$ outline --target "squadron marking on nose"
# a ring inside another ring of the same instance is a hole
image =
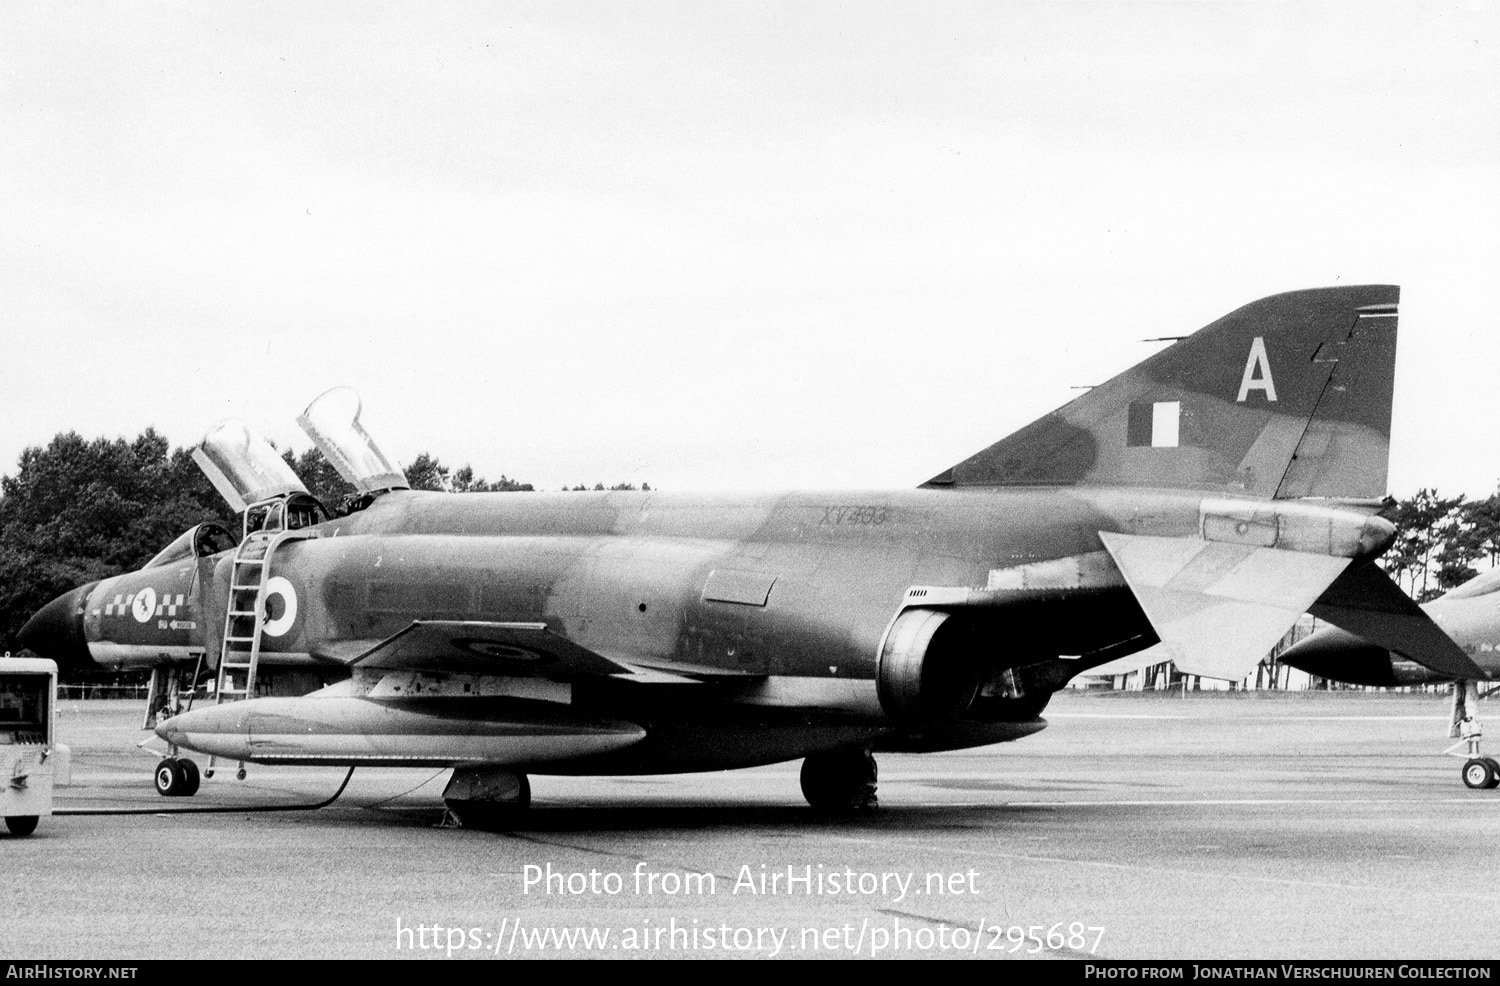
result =
[[[148,586],[135,594],[131,604],[131,612],[137,622],[144,623],[152,619],[156,613],[156,595],[154,589]]]

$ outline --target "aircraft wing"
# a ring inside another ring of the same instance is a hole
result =
[[[1439,673],[1462,679],[1483,679],[1488,677],[1442,629],[1376,565],[1368,563],[1347,570],[1319,597],[1309,610],[1313,615],[1388,650],[1402,654]]]
[[[348,641],[315,650],[315,656],[363,669],[443,672],[548,678],[563,680],[585,675],[629,674],[631,669],[554,633],[544,623],[508,623],[477,621],[433,621],[417,621],[382,641]]]
[[[1100,536],[1160,639],[1162,649],[1183,673],[1233,680],[1244,678],[1349,564],[1349,558],[1232,543],[1101,532]]]

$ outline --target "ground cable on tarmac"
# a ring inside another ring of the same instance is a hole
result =
[[[158,815],[172,814],[242,813],[249,812],[306,811],[318,810],[330,805],[340,797],[352,777],[355,767],[351,766],[343,781],[335,792],[324,801],[313,804],[287,805],[217,806],[168,808],[131,808],[109,809],[79,808],[55,810],[50,813],[54,816]]]

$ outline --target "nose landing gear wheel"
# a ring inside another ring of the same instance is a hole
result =
[[[1499,782],[1495,768],[1495,762],[1486,758],[1476,758],[1466,761],[1462,771],[1462,775],[1465,785],[1471,789],[1493,789]]]

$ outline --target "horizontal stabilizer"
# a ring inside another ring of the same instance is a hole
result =
[[[1385,649],[1399,653],[1439,673],[1461,679],[1484,679],[1486,675],[1445,632],[1382,571],[1371,562],[1347,569],[1308,609],[1313,615]]]
[[[1183,673],[1232,680],[1243,679],[1349,564],[1348,558],[1186,538],[1166,538],[1099,532],[1104,543],[1161,640],[1161,648]]]
[[[388,638],[350,654],[350,648],[320,649],[315,655],[362,669],[381,670],[432,671],[524,677],[542,677],[565,680],[584,675],[607,675],[625,673],[631,670],[553,632],[543,623],[505,623],[478,621],[417,621]]]
[[[1110,677],[1132,673],[1150,667],[1168,662],[1172,659],[1162,644],[1158,643],[1128,656],[1116,659],[1080,672],[1080,676],[1097,677]]]

